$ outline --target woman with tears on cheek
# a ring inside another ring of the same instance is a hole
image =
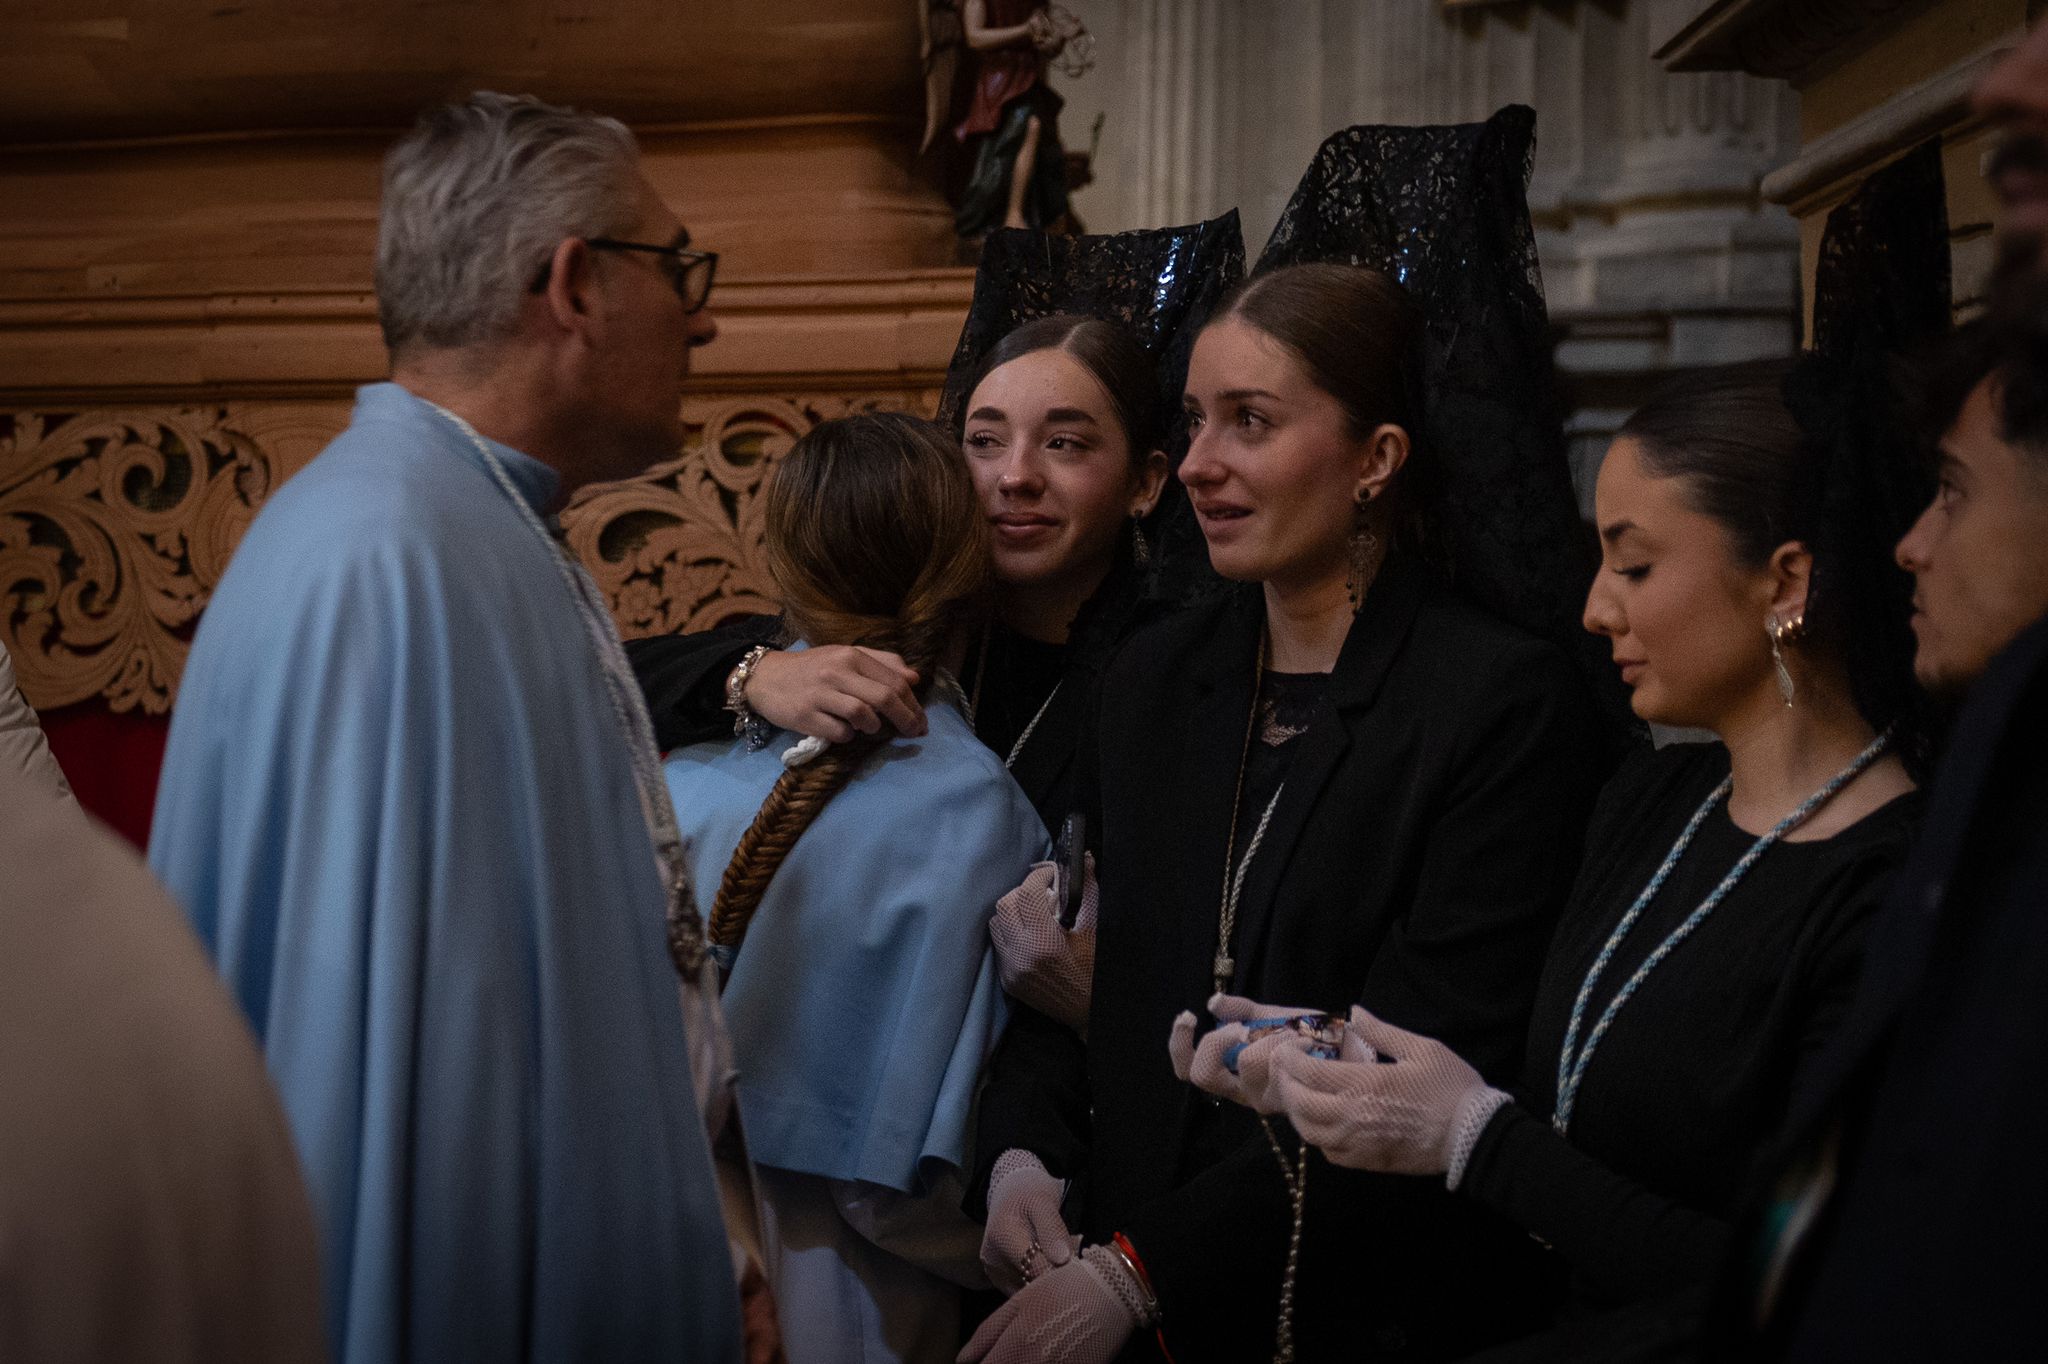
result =
[[[1865,924],[1904,852],[1919,802],[1898,751],[1908,746],[1911,645],[1904,580],[1886,560],[1893,530],[1838,525],[1878,504],[1840,481],[1885,480],[1882,451],[1863,449],[1830,467],[1786,408],[1784,362],[1760,362],[1674,380],[1626,423],[1599,472],[1596,503],[1605,562],[1585,602],[1584,627],[1605,638],[1643,720],[1712,731],[1720,740],[1638,752],[1607,786],[1588,832],[1585,862],[1543,969],[1520,1080],[1511,1094],[1492,1087],[1467,1050],[1367,1004],[1353,1010],[1339,1059],[1311,1059],[1283,1037],[1257,1040],[1224,1064],[1246,1029],[1228,1024],[1194,1045],[1192,1015],[1175,1027],[1174,1064],[1204,1088],[1279,1115],[1338,1165],[1434,1178],[1553,1249],[1556,1327],[1499,1357],[1532,1360],[1618,1360],[1653,1336],[1715,1272],[1750,1166],[1851,1001]],[[1218,1016],[1248,1017],[1258,1006],[1218,1000]],[[1470,1305],[1479,1306],[1487,1285],[1467,1284]]]
[[[1177,1361],[1337,1357],[1398,1336],[1435,1355],[1488,1324],[1432,1314],[1428,1281],[1450,1277],[1429,1241],[1389,1247],[1357,1235],[1350,1213],[1371,1184],[1266,1133],[1245,1109],[1211,1103],[1178,1082],[1158,1044],[1174,1017],[1222,990],[1340,1009],[1359,997],[1458,1038],[1494,1077],[1513,1075],[1541,951],[1563,899],[1598,772],[1589,705],[1563,652],[1483,614],[1446,587],[1427,558],[1439,521],[1434,452],[1417,446],[1419,313],[1402,289],[1381,273],[1349,266],[1305,264],[1258,276],[1220,308],[1196,343],[1185,393],[1193,440],[1181,470],[1216,569],[1238,588],[1139,631],[1105,674],[1099,730],[1101,902],[1084,1056],[1012,1057],[988,1079],[977,1149],[988,1205],[982,1259],[996,1283],[1023,1287],[977,1334],[962,1359],[1104,1361],[1168,1348]],[[1439,1206],[1442,1246],[1460,1211],[1442,1188],[1403,1191]],[[1358,1294],[1358,1273],[1377,1275],[1386,1293]],[[1465,1275],[1484,1266],[1463,1246]]]

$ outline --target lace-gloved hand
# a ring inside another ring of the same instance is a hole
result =
[[[1361,1008],[1353,1008],[1338,1059],[1315,1059],[1299,1049],[1276,1049],[1270,1056],[1270,1092],[1303,1139],[1321,1150],[1332,1163],[1352,1168],[1409,1175],[1445,1174],[1447,1185],[1455,1190],[1478,1134],[1509,1096],[1488,1086],[1476,1070],[1441,1043],[1384,1023]]]
[[[1079,1245],[1080,1237],[1068,1231],[1059,1209],[1066,1185],[1049,1174],[1034,1154],[1014,1148],[1001,1154],[992,1170],[987,1201],[989,1210],[979,1260],[993,1285],[1008,1296],[1048,1269],[1068,1265]]]
[[[1098,898],[1092,853],[1085,856],[1083,899],[1072,930],[1061,929],[1058,919],[1059,906],[1054,896],[1055,863],[1036,863],[1022,884],[999,899],[989,926],[1003,986],[1010,995],[1085,1036],[1092,980]]]
[[[1208,1009],[1221,1024],[1196,1043],[1197,1017],[1185,1010],[1175,1018],[1169,1040],[1169,1054],[1176,1076],[1212,1094],[1268,1114],[1278,1112],[1277,1101],[1271,1094],[1270,1063],[1275,1050],[1291,1046],[1307,1047],[1309,1041],[1286,1029],[1249,1030],[1245,1025],[1253,1020],[1297,1017],[1316,1010],[1260,1004],[1245,997],[1217,994],[1208,1001]]]
[[[1146,1295],[1119,1256],[1106,1245],[1091,1246],[1068,1263],[1037,1278],[1000,1307],[976,1332],[958,1357],[959,1364],[1106,1364],[1115,1359],[1134,1330],[1147,1322]]]

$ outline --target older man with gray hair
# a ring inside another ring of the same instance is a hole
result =
[[[705,307],[716,257],[697,251],[642,172],[633,138],[620,123],[524,99],[485,93],[429,112],[387,157],[377,260],[378,301],[394,378],[361,390],[350,427],[267,503],[244,538],[197,632],[173,723],[151,838],[151,864],[180,900],[262,1042],[313,1192],[324,1248],[328,1336],[338,1359],[738,1359],[741,1336],[732,1262],[690,1067],[709,1023],[679,1012],[677,968],[702,979],[697,922],[645,712],[599,593],[551,535],[552,515],[580,485],[629,475],[674,452],[689,352],[716,331]]]

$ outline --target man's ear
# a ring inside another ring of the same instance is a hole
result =
[[[582,238],[563,239],[555,248],[542,292],[549,317],[557,329],[586,336],[601,325],[597,299],[596,263],[594,254]]]

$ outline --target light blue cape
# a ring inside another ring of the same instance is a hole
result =
[[[179,899],[260,1038],[289,1116],[322,1226],[330,1339],[340,1360],[621,1358],[719,1361],[739,1358],[733,1274],[664,937],[664,900],[621,729],[607,700],[600,663],[546,545],[443,416],[388,383],[362,390],[351,427],[270,499],[241,543],[200,625],[178,698],[155,812],[150,863]],[[557,486],[548,467],[500,445],[498,455],[536,509]]]
[[[750,1150],[759,1164],[833,1179],[864,1181],[907,1193],[922,1192],[939,1167],[963,1167],[970,1145],[969,1117],[979,1071],[1004,1024],[1005,1007],[986,927],[995,905],[1046,851],[1046,830],[1022,792],[952,704],[933,699],[926,737],[892,740],[829,803],[797,841],[755,913],[722,998],[740,1071],[738,1090]],[[677,749],[664,765],[706,913],[733,852],[783,769],[779,754],[794,738],[785,735],[751,754],[740,740]]]

